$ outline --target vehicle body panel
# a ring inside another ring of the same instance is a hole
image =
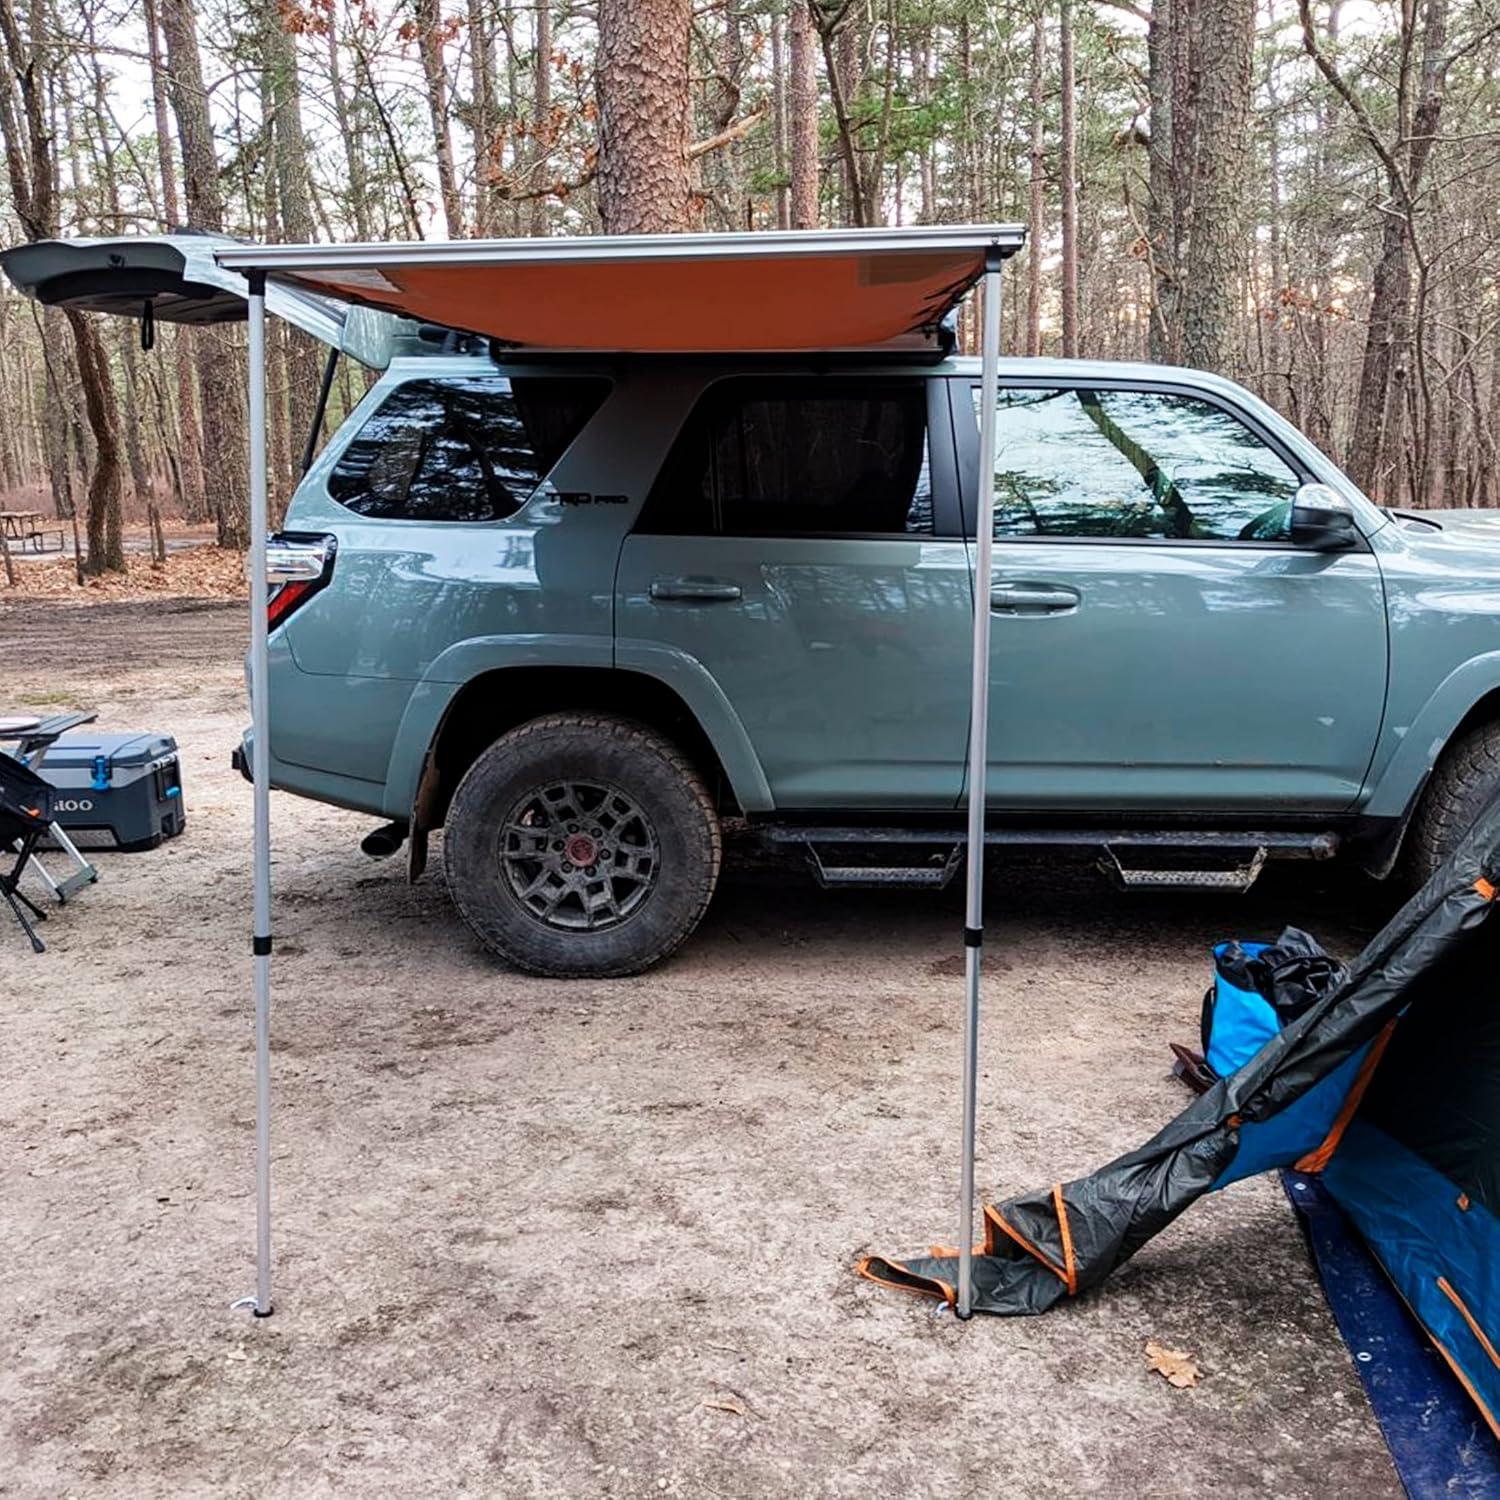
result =
[[[1387,592],[1391,655],[1390,690],[1386,720],[1372,765],[1366,810],[1371,817],[1398,818],[1405,813],[1457,726],[1489,695],[1500,692],[1500,527],[1461,513],[1423,512],[1430,522],[1390,524],[1372,540]]]
[[[1387,677],[1386,610],[1379,569],[1363,542],[1356,550],[1318,553],[1283,542],[1021,537],[1001,536],[994,543],[992,584],[999,589],[1056,590],[1077,603],[1045,614],[994,611],[991,624],[991,702],[987,799],[994,808],[1096,812],[1345,812],[1358,803],[1381,725]],[[1233,415],[1305,481],[1318,477],[1304,443],[1274,429],[1253,406],[1207,379],[1175,380],[1172,372],[1083,371],[1066,365],[1057,373],[1003,374],[1004,386],[1165,392],[1205,398]],[[954,380],[954,411],[970,532],[977,509],[978,441],[971,380]]]
[[[568,363],[614,381],[610,396],[529,503],[503,523],[365,521],[332,501],[325,481],[342,448],[390,387],[411,378],[496,372],[485,359],[438,354],[396,361],[299,488],[287,525],[339,537],[335,580],[273,635],[274,770],[278,783],[323,799],[408,816],[428,750],[463,684],[519,665],[612,666],[653,677],[682,698],[718,754],[740,806],[748,813],[954,808],[963,784],[973,547],[952,536],[927,539],[650,537],[633,532],[658,468],[699,393],[727,367],[686,360]],[[1282,418],[1236,386],[1196,372],[1087,362],[1002,361],[1002,379],[1047,383],[1139,381],[1217,397],[1350,502],[1363,543],[1354,552],[1316,553],[1284,544],[1003,541],[995,547],[996,580],[1068,585],[1085,601],[1069,614],[995,619],[992,805],[1030,813],[1402,816],[1456,724],[1489,692],[1500,692],[1500,527],[1461,517],[1427,537],[1393,523]],[[653,578],[734,576],[739,601],[668,603],[649,597]],[[978,362],[953,359],[923,374],[972,382]],[[869,374],[912,374],[911,365],[870,364]]]
[[[634,536],[625,541],[619,573],[619,628],[628,638],[668,643],[693,656],[719,684],[747,729],[777,807],[952,807],[960,789],[967,720],[969,676],[963,651],[972,605],[966,548],[959,540]],[[652,598],[655,581],[702,578],[739,589],[739,598],[717,602]]]

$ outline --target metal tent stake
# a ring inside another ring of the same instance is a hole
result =
[[[249,286],[248,313],[250,536],[250,685],[252,736],[253,818],[253,940],[256,1082],[256,1290],[254,1296],[238,1299],[236,1307],[248,1306],[257,1318],[271,1315],[270,1176],[270,956],[271,952],[270,885],[267,551],[268,509],[267,478],[265,331],[265,275],[253,269],[247,275]]]
[[[972,1243],[983,908],[990,651],[990,595],[992,572],[994,496],[994,465],[1000,326],[1002,253],[994,248],[987,252],[983,280],[983,313],[979,431],[979,488],[975,554],[971,705],[967,794],[966,1004],[965,1009],[959,1265],[956,1314],[962,1320],[972,1316]]]

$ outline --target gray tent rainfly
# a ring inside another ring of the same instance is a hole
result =
[[[981,451],[993,451],[1003,261],[1024,247],[1024,228],[997,224],[887,229],[380,244],[260,246],[188,236],[43,244],[8,251],[0,262],[16,284],[41,300],[162,320],[221,322],[249,303],[252,774],[254,783],[254,927],[257,1096],[257,1281],[255,1295],[241,1300],[260,1317],[271,1313],[269,1008],[270,984],[269,757],[267,663],[267,502],[265,320],[268,310],[306,327],[308,318],[329,324],[319,336],[368,364],[380,365],[404,318],[488,337],[498,348],[605,353],[811,353],[897,347],[943,353],[940,322],[976,284],[983,282]],[[983,860],[968,861],[960,1245],[971,1242]],[[983,849],[990,612],[975,609],[969,774],[968,846]],[[993,472],[982,464],[975,570],[982,579],[992,571]],[[969,1251],[965,1247],[956,1310],[969,1316]]]

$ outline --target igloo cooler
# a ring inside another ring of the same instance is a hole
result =
[[[98,733],[85,729],[62,734],[46,751],[36,772],[58,790],[52,813],[78,847],[135,851],[151,849],[182,832],[186,823],[176,739],[169,735],[149,733]]]

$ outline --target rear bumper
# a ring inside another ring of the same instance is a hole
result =
[[[253,784],[253,778],[250,761],[250,739],[248,731],[241,744],[232,750],[230,758],[231,767],[240,773],[245,780]]]

